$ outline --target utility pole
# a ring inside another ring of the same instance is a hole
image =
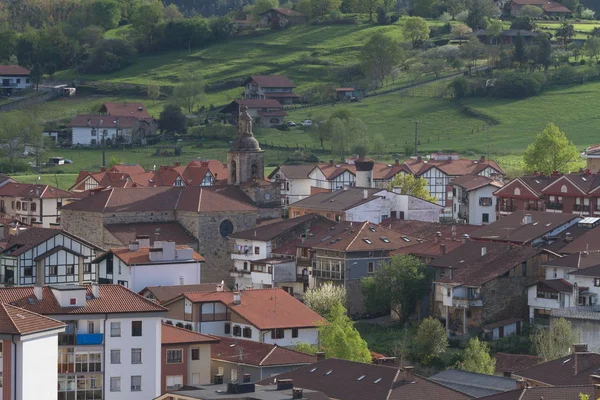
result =
[[[416,157],[418,154],[418,125],[419,121],[417,120],[414,121],[415,127],[414,136],[414,156]]]

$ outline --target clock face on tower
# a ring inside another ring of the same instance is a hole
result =
[[[231,221],[226,219],[221,222],[219,229],[222,237],[226,237],[230,236],[233,232],[233,225]]]
[[[268,193],[266,193],[264,197],[265,197],[265,200],[269,201],[271,199],[271,195]]]

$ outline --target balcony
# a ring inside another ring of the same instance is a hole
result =
[[[525,208],[526,211],[544,211],[544,209],[542,206],[534,205],[526,203],[524,208]]]
[[[554,202],[547,202],[546,205],[546,210],[558,210],[562,211],[563,209],[563,205],[562,203]]]
[[[308,283],[308,282],[309,275],[305,274],[297,274],[296,277],[296,282]]]
[[[76,344],[79,345],[99,345],[103,343],[103,334],[77,334],[76,337]]]
[[[235,278],[236,277],[242,277],[245,275],[250,275],[251,273],[251,271],[245,270],[239,270],[235,268],[232,268],[228,271],[230,272],[230,276]]]
[[[316,278],[343,280],[345,275],[341,272],[337,271],[323,270],[319,270],[315,269],[313,272],[313,276]]]
[[[595,320],[600,320],[600,305],[593,305],[591,306],[579,306],[554,309],[551,310],[551,315],[554,317],[570,318],[574,319]]]
[[[589,213],[590,209],[590,206],[588,205],[575,204],[573,207],[573,211],[576,212],[582,212]]]
[[[516,206],[514,205],[503,205],[505,204],[499,205],[498,210],[498,211],[503,212],[515,212],[516,210]]]
[[[452,300],[452,306],[456,308],[462,308],[479,307],[483,306],[483,304],[482,299],[476,298],[460,298],[454,297]]]

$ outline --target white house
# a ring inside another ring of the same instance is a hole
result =
[[[200,284],[201,264],[205,259],[188,246],[176,246],[175,242],[169,241],[155,241],[151,248],[149,236],[138,235],[137,239],[127,247],[121,248],[113,248],[96,258],[93,262],[98,265],[99,283],[110,283],[119,284],[129,288],[136,293],[149,286],[166,285],[179,285]]]
[[[58,384],[52,381],[53,399],[64,400],[74,399],[113,400],[146,400],[160,396],[161,368],[161,320],[167,310],[119,285],[74,285],[64,285],[13,287],[0,288],[0,303],[10,303],[27,310],[49,316],[66,324],[65,332],[58,335],[58,340],[54,339],[54,345],[47,344],[47,350],[59,356],[57,362],[50,370],[37,375],[28,370],[26,375],[36,380],[30,383],[32,391],[38,386],[37,380],[49,379],[54,371],[58,371]],[[50,391],[50,385],[42,382],[42,388]]]
[[[0,87],[4,94],[10,94],[14,92],[12,91],[25,89],[31,87],[30,78],[30,71],[24,68],[17,65],[0,65]]]
[[[16,235],[10,235],[4,248],[0,253],[0,283],[5,284],[23,285],[40,284],[83,283],[95,282],[97,278],[96,268],[91,262],[102,249],[64,230],[47,228],[29,228],[22,231],[18,230]]]
[[[10,182],[0,186],[0,216],[18,220],[24,224],[45,227],[49,227],[60,223],[60,207],[68,203],[74,198],[73,194],[49,185],[31,184],[26,184],[15,182]]]
[[[490,223],[496,221],[496,198],[493,194],[497,189],[503,186],[502,183],[481,175],[464,175],[452,179],[451,183],[453,188],[452,197],[452,214],[453,220],[473,225],[481,225]]]
[[[244,83],[244,99],[273,99],[278,101],[282,104],[292,104],[294,100],[302,97],[292,92],[296,86],[286,77],[281,75],[259,76],[250,76]]]
[[[57,400],[56,388],[58,383],[58,374],[56,368],[58,357],[58,334],[64,332],[65,324],[61,322],[9,304],[0,304],[0,358],[0,383],[2,383],[0,393],[0,400]]]
[[[189,325],[194,330],[204,334],[231,337],[235,337],[282,346],[293,346],[298,343],[307,343],[315,345],[318,343],[318,327],[324,320],[323,318],[282,289],[257,289],[234,292],[217,291],[213,292],[199,292],[183,293],[179,296],[163,304],[169,309],[168,321]]]
[[[69,124],[72,130],[72,145],[91,146],[101,145],[105,139],[107,144],[118,144],[145,143],[144,139],[153,129],[151,121],[135,116],[90,115],[77,115]]]

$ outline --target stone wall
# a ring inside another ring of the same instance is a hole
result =
[[[105,247],[103,234],[104,230],[102,218],[102,214],[98,213],[63,210],[61,212],[61,228],[89,242],[101,247]]]
[[[485,324],[499,321],[511,318],[528,318],[528,302],[527,287],[537,281],[536,277],[525,276],[527,277],[503,277],[495,279],[485,284],[481,290],[481,297],[483,301],[483,323]]]

